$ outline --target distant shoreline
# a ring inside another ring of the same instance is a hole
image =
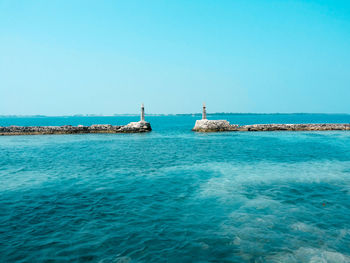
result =
[[[132,117],[139,116],[139,114],[120,114],[108,115],[82,114],[78,114],[76,115],[0,115],[0,118],[42,118],[59,117],[63,118],[70,117]],[[221,115],[219,116],[241,115],[350,115],[350,113],[232,113],[219,112],[215,113],[207,113],[208,116],[214,116]],[[203,114],[201,113],[187,113],[183,114],[147,114],[147,116],[200,116]]]

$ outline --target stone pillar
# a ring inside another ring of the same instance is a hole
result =
[[[141,109],[141,121],[145,121],[144,105],[142,102]]]
[[[202,119],[207,119],[206,114],[206,106],[204,102],[203,104],[203,110],[202,115]]]

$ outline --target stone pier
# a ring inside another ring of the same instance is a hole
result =
[[[64,134],[77,134],[100,133],[139,133],[150,132],[152,129],[150,123],[145,121],[144,106],[142,103],[141,110],[141,120],[138,122],[132,122],[126,125],[120,126],[116,126],[108,124],[99,124],[88,126],[79,125],[77,126],[66,125],[62,126],[16,126],[0,127],[0,135],[41,135]]]
[[[202,132],[211,132],[234,131],[319,131],[342,130],[350,130],[350,124],[335,123],[317,124],[264,124],[244,125],[240,126],[240,125],[231,124],[226,120],[197,120],[194,127],[191,131]]]
[[[244,125],[242,126],[234,124],[230,124],[227,120],[208,120],[206,116],[206,107],[204,103],[203,105],[202,119],[196,121],[195,125],[192,131],[201,132],[210,132],[233,131],[318,131],[341,130],[350,130],[350,124],[335,123],[313,124],[264,124]]]

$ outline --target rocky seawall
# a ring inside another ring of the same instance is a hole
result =
[[[202,132],[209,132],[232,131],[317,131],[340,130],[350,130],[350,124],[340,124],[332,123],[334,124],[329,123],[323,124],[265,124],[243,125],[244,126],[230,124],[227,120],[210,120],[204,119],[202,120],[197,120],[194,127],[191,131]]]
[[[107,124],[100,124],[88,126],[79,125],[77,126],[66,125],[62,126],[16,126],[0,127],[0,135],[39,135],[62,134],[76,134],[99,133],[139,133],[148,132],[152,130],[150,123],[145,121],[141,121],[137,122],[132,122],[126,125],[122,126],[115,126]]]

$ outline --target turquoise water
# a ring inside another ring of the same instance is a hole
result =
[[[350,132],[344,131],[316,132],[245,132],[198,134],[190,131],[197,116],[165,116],[161,117],[148,117],[154,131],[146,134],[103,134],[0,137],[0,262],[226,262],[350,262]],[[350,115],[231,115],[214,117],[227,119],[233,123],[244,124],[261,123],[350,122]],[[0,125],[47,125],[108,123],[119,124],[135,121],[138,117],[55,117],[49,118],[0,118]]]

